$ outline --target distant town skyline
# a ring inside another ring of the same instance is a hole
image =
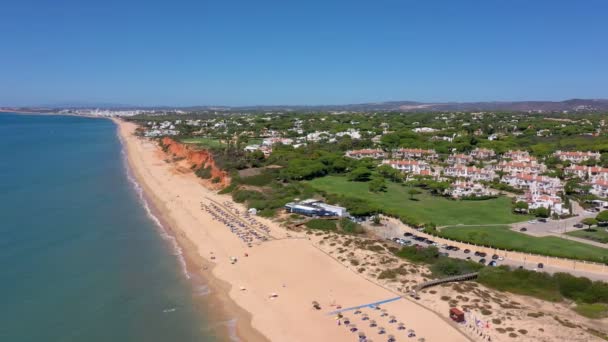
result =
[[[122,104],[130,106],[263,105],[334,105],[407,100],[429,102],[524,101],[532,100],[561,101],[573,98],[608,98],[608,48],[604,42],[608,29],[603,23],[608,4],[598,0],[580,2],[562,1],[414,1],[311,1],[293,4],[282,1],[233,1],[229,2],[189,1],[161,4],[138,1],[120,2],[115,0],[84,3],[72,0],[49,2],[25,0],[4,5],[0,31],[4,51],[0,56],[0,106],[27,106],[73,104]]]

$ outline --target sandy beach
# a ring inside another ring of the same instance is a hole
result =
[[[304,234],[289,233],[271,221],[254,218],[269,228],[268,241],[252,243],[250,247],[224,224],[206,211],[201,206],[218,205],[224,209],[245,210],[230,202],[230,197],[208,190],[192,172],[181,172],[174,164],[164,160],[163,153],[155,143],[134,136],[135,124],[116,120],[131,170],[162,219],[170,226],[190,264],[189,272],[199,272],[208,279],[213,278],[218,285],[211,291],[223,291],[232,302],[219,300],[225,310],[237,316],[237,336],[244,341],[357,341],[361,331],[374,340],[385,339],[392,333],[398,340],[415,340],[422,337],[429,341],[466,341],[470,340],[447,319],[403,297],[380,306],[386,311],[363,308],[361,313],[353,311],[343,313],[358,327],[354,332],[329,314],[340,306],[347,308],[399,297],[395,292],[373,283],[340,263],[319,248]],[[394,316],[396,321],[403,323],[407,330],[397,329],[397,322],[389,323],[390,316]],[[407,339],[409,328],[415,330],[416,338]],[[312,301],[317,301],[322,309],[317,310],[312,307]],[[380,327],[385,327],[386,335],[377,334]],[[378,327],[369,327],[370,320],[376,320]],[[363,314],[368,314],[369,320],[363,320]],[[214,293],[221,298],[222,293]]]

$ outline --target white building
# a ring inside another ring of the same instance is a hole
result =
[[[454,166],[449,166],[444,169],[444,175],[451,177],[462,178],[473,181],[491,181],[495,178],[495,173],[490,169],[473,167],[469,167],[462,165],[452,165]]]
[[[346,153],[346,157],[357,159],[367,158],[371,158],[376,159],[385,158],[386,155],[384,151],[380,149],[362,149],[360,150],[355,150],[347,151]]]
[[[451,184],[450,189],[446,190],[447,194],[454,198],[468,197],[475,196],[473,197],[484,196],[488,196],[493,194],[493,192],[482,185],[483,184],[464,181],[458,181]]]
[[[563,161],[568,161],[572,163],[580,163],[586,161],[590,159],[595,159],[599,160],[601,156],[600,153],[596,152],[584,151],[585,152],[577,151],[572,152],[564,151],[556,151],[554,155]]]
[[[427,163],[423,161],[413,160],[383,160],[381,165],[388,165],[395,169],[408,174],[417,175],[431,176],[432,174],[431,167]]]
[[[403,148],[393,150],[392,154],[393,158],[410,159],[437,159],[438,156],[435,150],[429,149],[423,149]]]

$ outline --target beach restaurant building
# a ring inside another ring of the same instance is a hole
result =
[[[294,213],[309,216],[328,216],[347,217],[348,215],[346,208],[338,206],[326,204],[324,202],[313,199],[309,199],[304,201],[296,202],[291,202],[286,204],[285,207],[286,211],[290,213]]]

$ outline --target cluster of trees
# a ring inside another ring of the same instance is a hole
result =
[[[481,270],[477,280],[481,283],[489,287],[503,291],[533,296],[539,298],[547,300],[558,301],[565,298],[586,303],[608,303],[608,283],[597,281],[593,281],[584,277],[576,277],[566,273],[557,273],[553,275],[547,273],[530,271],[523,269],[517,269],[513,270],[506,266],[498,267],[486,267]]]
[[[483,265],[469,261],[441,256],[438,249],[434,246],[430,246],[426,248],[419,248],[412,246],[406,246],[397,251],[394,255],[418,263],[422,263],[431,265],[431,271],[436,276],[449,276],[460,275],[475,272],[482,268]]]

